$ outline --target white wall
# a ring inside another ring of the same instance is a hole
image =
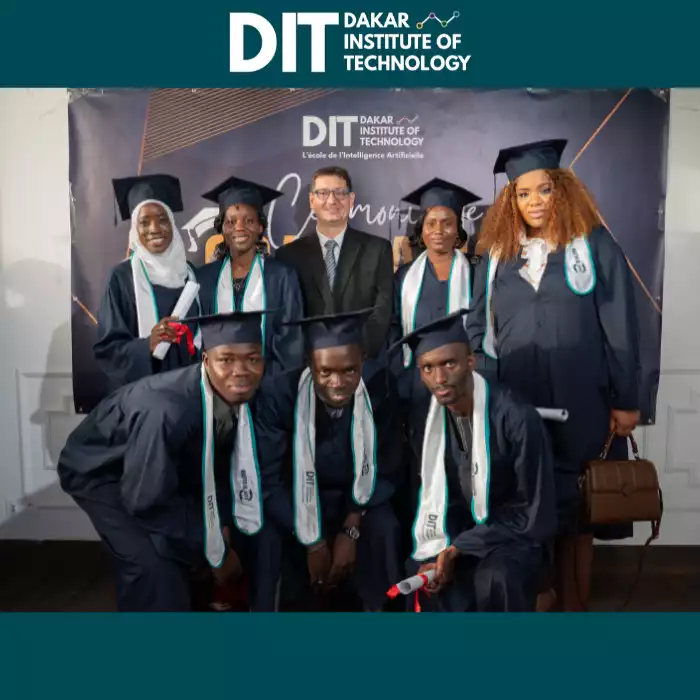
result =
[[[54,463],[65,436],[80,419],[72,414],[70,323],[71,316],[67,101],[65,90],[0,90],[0,278],[2,282],[1,312],[4,346],[0,368],[0,446],[0,520],[9,519],[0,531],[0,537],[56,538],[95,536],[88,521],[55,486]],[[642,431],[641,450],[659,466],[667,506],[660,544],[700,544],[700,312],[700,295],[695,280],[696,260],[700,259],[700,224],[697,217],[700,194],[700,90],[673,90],[671,95],[662,365],[657,425]],[[636,542],[644,540],[647,526],[639,526]]]
[[[67,434],[78,423],[72,407],[70,321],[71,317],[70,274],[71,243],[69,201],[67,91],[60,89],[2,89],[0,93],[0,315],[2,322],[2,359],[0,375],[0,521],[10,518],[0,532],[1,537],[81,537],[94,535],[89,522],[56,485],[55,461]]]
[[[646,431],[644,447],[640,446],[662,471],[662,485],[666,509],[660,542],[667,544],[700,544],[700,398],[700,289],[698,283],[696,260],[700,259],[700,221],[698,217],[700,196],[700,89],[673,89],[671,99],[665,241],[665,269],[661,367],[662,373],[658,400],[657,423]]]

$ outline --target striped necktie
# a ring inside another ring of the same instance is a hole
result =
[[[333,240],[329,240],[324,244],[325,250],[325,265],[330,289],[333,290],[337,264],[336,265],[335,250],[338,244]]]

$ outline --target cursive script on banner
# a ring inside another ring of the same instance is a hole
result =
[[[304,188],[299,173],[292,172],[283,176],[275,189],[282,191],[291,184],[293,188],[291,199],[275,200],[270,204],[267,217],[268,221],[267,237],[272,249],[297,238],[313,228],[316,218],[311,210],[297,232],[287,230],[276,233],[275,221],[279,206],[289,206],[293,211]],[[421,212],[416,209],[405,210],[393,205],[379,207],[367,204],[359,204],[352,207],[350,214],[351,220],[361,229],[363,225],[372,226],[382,226],[397,219],[400,227],[410,224],[415,225]],[[211,233],[214,220],[218,213],[217,207],[205,207],[182,226],[189,238],[189,252],[198,252],[200,239]],[[475,205],[462,211],[464,229],[469,233],[475,221],[479,220],[483,215]]]

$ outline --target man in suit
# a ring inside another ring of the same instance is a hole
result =
[[[317,219],[316,232],[305,235],[277,250],[275,257],[295,269],[300,279],[304,299],[306,316],[318,316],[335,313],[358,311],[370,307],[375,309],[365,326],[365,345],[368,357],[375,359],[380,358],[386,348],[392,309],[393,279],[393,255],[389,241],[360,231],[349,226],[350,213],[355,201],[350,175],[345,169],[338,167],[327,167],[317,170],[313,175],[309,195],[311,208]]]

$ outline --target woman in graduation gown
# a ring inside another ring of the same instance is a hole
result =
[[[284,324],[303,317],[303,300],[297,273],[290,267],[265,255],[258,249],[268,222],[262,208],[283,193],[236,177],[231,177],[203,196],[219,205],[220,212],[215,223],[215,230],[223,235],[225,244],[217,249],[217,259],[199,268],[197,274],[201,287],[201,298],[204,311],[208,313],[222,313],[235,310],[251,311],[258,310],[275,310],[263,321],[264,327],[266,372],[268,376],[300,367],[303,362],[303,343],[300,328]]]
[[[587,461],[598,458],[611,432],[617,434],[608,458],[627,458],[626,438],[638,424],[639,336],[632,278],[623,251],[603,227],[590,193],[572,172],[559,167],[566,140],[551,140],[501,150],[493,174],[505,172],[509,182],[488,211],[480,231],[479,252],[484,253],[484,264],[478,265],[474,289],[474,307],[467,324],[473,348],[488,357],[501,381],[538,407],[563,408],[570,414],[567,423],[548,423],[554,450],[560,536],[556,552],[560,601],[565,610],[580,609],[587,599],[593,535],[602,539],[615,539],[632,536],[632,526],[600,528],[593,533],[578,523],[578,479]]]
[[[179,179],[168,175],[148,175],[112,180],[121,219],[131,221],[129,240],[131,255],[112,269],[97,313],[98,335],[94,348],[96,360],[108,377],[111,391],[143,377],[188,365],[198,361],[197,354],[191,356],[185,343],[180,343],[170,323],[172,313],[188,281],[196,282],[194,270],[187,260],[184,246],[172,213],[182,211],[182,200]],[[172,344],[162,360],[153,357],[153,352],[162,341]],[[196,300],[183,314],[193,316],[200,310]]]
[[[422,252],[413,262],[400,266],[395,275],[394,311],[390,341],[395,342],[415,329],[461,308],[469,308],[471,299],[472,274],[468,258],[459,250],[468,239],[462,224],[463,208],[477,201],[479,197],[461,187],[435,177],[403,199],[410,204],[420,208],[422,213],[417,224],[418,244]],[[404,419],[410,452],[410,489],[412,502],[416,498],[421,445],[418,436],[425,421],[431,396],[421,381],[419,372],[408,346],[404,346],[403,351],[391,360],[392,371],[396,377],[398,390],[404,410]]]

